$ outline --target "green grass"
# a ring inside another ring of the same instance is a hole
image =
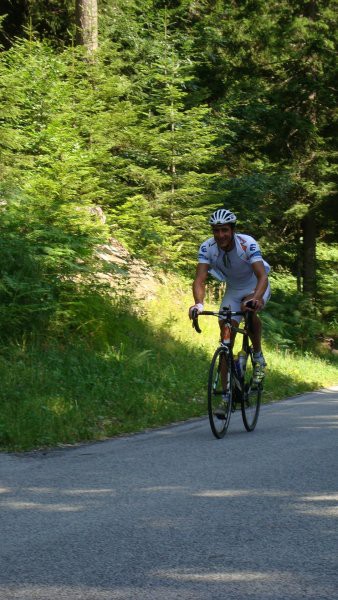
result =
[[[0,346],[0,374],[2,383],[0,394],[0,447],[4,450],[25,450],[98,439],[161,425],[206,414],[206,382],[210,358],[218,340],[218,319],[200,318],[202,334],[198,335],[192,328],[186,314],[192,299],[183,281],[170,276],[160,288],[156,298],[139,307],[134,315],[112,306],[105,309],[92,326],[97,335],[80,340],[76,335],[70,335],[67,342],[53,339],[18,343]],[[265,353],[268,363],[264,395],[265,401],[274,401],[289,396],[338,383],[338,369],[332,358],[281,352],[266,346]]]
[[[291,395],[338,384],[338,358],[328,354],[316,355],[308,353],[293,352],[289,350],[281,350],[265,343],[263,349],[268,365],[264,387],[264,402],[279,400]],[[162,320],[160,306],[169,307],[169,316],[166,322],[171,323],[170,330],[173,336],[178,340],[188,342],[193,348],[201,350],[210,359],[218,341],[219,331],[217,319],[212,317],[200,317],[201,334],[196,333],[187,322],[186,317],[188,305],[192,303],[190,293],[185,291],[183,287],[179,288],[175,287],[175,296],[172,292],[174,283],[169,280],[167,285],[161,289],[160,293],[149,309],[154,323]],[[235,352],[239,350],[242,338],[239,334],[236,339]],[[218,305],[205,303],[205,310],[217,309]],[[208,365],[203,365],[205,379]],[[176,305],[172,305],[174,295],[176,299]]]

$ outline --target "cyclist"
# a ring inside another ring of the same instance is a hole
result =
[[[236,217],[231,211],[224,208],[219,208],[211,216],[209,221],[214,236],[202,243],[199,250],[196,274],[193,284],[193,293],[195,304],[189,308],[189,317],[192,318],[192,310],[196,308],[198,313],[202,313],[205,294],[205,287],[208,274],[221,281],[226,281],[226,291],[221,303],[221,307],[230,306],[232,311],[249,310],[253,312],[251,339],[253,345],[255,366],[254,373],[254,378],[257,382],[262,380],[265,374],[264,369],[266,364],[261,347],[261,322],[257,313],[265,306],[270,297],[270,285],[268,279],[270,268],[267,262],[263,260],[259,245],[252,236],[235,233]],[[224,323],[220,320],[221,339],[224,339],[225,330]],[[233,319],[232,324],[237,327],[242,318],[238,316]],[[246,305],[250,300],[252,309]],[[230,343],[234,343],[235,333]]]

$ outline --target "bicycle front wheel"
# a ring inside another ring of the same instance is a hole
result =
[[[251,354],[249,354],[246,366],[246,369],[243,384],[241,409],[243,422],[246,429],[249,432],[253,431],[256,426],[259,414],[261,401],[262,389],[262,382],[258,383],[254,382],[253,373],[254,375],[254,366]]]
[[[209,373],[208,388],[208,412],[211,429],[216,438],[223,438],[226,433],[230,421],[232,405],[232,374],[229,356],[224,348],[221,347],[216,350],[212,360]],[[227,374],[229,368],[229,377]]]

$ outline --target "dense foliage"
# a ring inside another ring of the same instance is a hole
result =
[[[3,4],[2,33],[3,49],[0,66],[0,189],[1,239],[0,324],[2,335],[74,321],[87,299],[104,294],[95,278],[95,246],[112,235],[122,241],[131,252],[157,267],[193,273],[197,245],[208,233],[206,217],[211,210],[224,203],[239,214],[241,230],[258,237],[275,271],[298,279],[298,294],[279,285],[279,302],[284,302],[286,323],[288,305],[297,298],[316,315],[326,319],[324,329],[332,331],[336,306],[332,280],[333,263],[329,248],[338,238],[334,215],[334,79],[335,73],[334,2],[329,0],[300,1],[247,0],[228,3],[220,0],[134,1],[99,2],[100,47],[95,56],[89,56],[85,48],[75,46],[75,2],[18,0]],[[280,334],[281,338],[302,345],[312,336],[302,312],[295,309],[296,326]],[[107,221],[103,224],[94,209],[100,206]],[[273,319],[279,318],[271,308],[270,331],[274,331]],[[305,291],[312,300],[302,298]]]

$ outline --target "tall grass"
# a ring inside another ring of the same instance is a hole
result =
[[[280,346],[278,338],[277,344],[273,344],[273,336],[270,331],[268,337],[269,342],[263,341],[264,354],[268,364],[264,386],[264,401],[275,401],[291,395],[316,389],[327,386],[338,384],[338,361],[336,356],[322,353],[298,352]],[[177,286],[177,281],[169,278],[166,285],[162,287],[157,297],[149,308],[150,314],[153,322],[161,322],[165,313],[170,332],[175,338],[186,342],[206,355],[210,358],[217,344],[219,337],[219,329],[217,319],[212,317],[199,317],[202,334],[196,334],[189,324],[186,317],[189,306],[192,302],[191,294],[184,285]],[[218,309],[218,305],[211,302],[205,305],[206,310]],[[238,335],[235,344],[235,352],[240,349],[242,337]],[[203,376],[205,381],[207,374],[208,364],[203,364]],[[164,311],[162,307],[167,307]]]
[[[2,383],[0,393],[0,447],[5,450],[23,450],[104,438],[206,414],[206,383],[209,360],[218,340],[218,319],[201,318],[202,334],[198,335],[192,328],[187,316],[191,295],[184,282],[176,277],[169,277],[159,288],[156,298],[137,305],[134,312],[106,302],[98,311],[92,304],[91,336],[87,330],[85,336],[79,337],[79,331],[71,332],[68,336],[25,340],[0,346],[0,375]],[[330,359],[279,351],[270,346],[265,348],[268,365],[264,396],[267,402],[338,382],[338,368]]]

